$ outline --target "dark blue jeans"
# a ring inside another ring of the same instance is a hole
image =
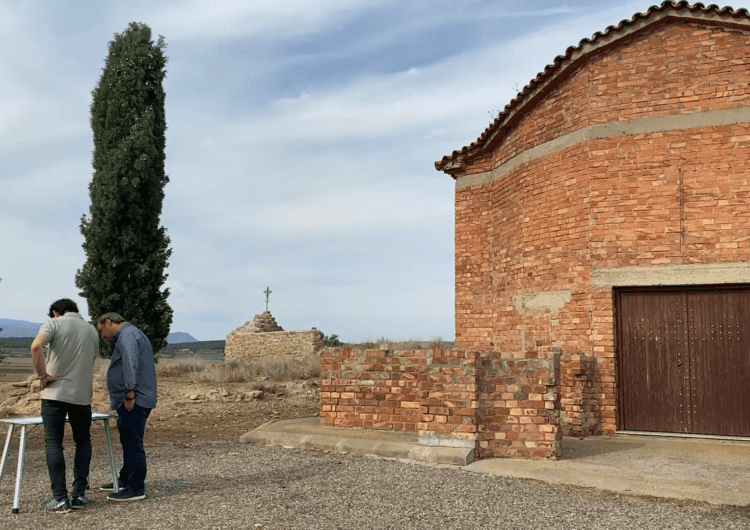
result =
[[[76,405],[60,401],[42,399],[41,404],[42,418],[45,431],[46,460],[51,482],[51,489],[56,500],[61,500],[67,497],[65,460],[63,446],[66,414],[71,426],[75,448],[72,494],[84,493],[87,488],[91,457],[91,448],[90,429],[92,413],[90,405]]]
[[[151,410],[134,404],[133,409],[129,411],[122,405],[117,409],[118,419],[118,429],[123,452],[123,466],[120,472],[119,481],[136,494],[145,494],[145,481],[147,469],[145,452],[143,442],[146,422]]]

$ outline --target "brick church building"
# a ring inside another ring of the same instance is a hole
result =
[[[475,141],[434,164],[455,180],[455,349],[443,354],[459,378],[435,388],[435,357],[414,365],[417,374],[427,374],[407,398],[412,415],[401,416],[393,398],[390,417],[360,404],[366,392],[358,377],[341,375],[346,362],[325,360],[330,391],[347,379],[355,401],[341,409],[341,396],[320,402],[326,423],[417,430],[425,444],[442,436],[472,440],[478,456],[555,456],[562,433],[581,436],[628,431],[750,436],[750,76],[750,17],[747,10],[665,1],[567,49],[531,81]],[[402,388],[411,388],[402,366],[387,375]],[[523,363],[532,363],[537,371],[524,374]],[[414,361],[417,351],[395,356]],[[468,420],[456,411],[474,408]]]
[[[456,179],[455,205],[456,285],[456,348],[538,352],[542,357],[558,345],[564,363],[570,354],[582,353],[596,360],[598,419],[602,431],[639,430],[750,436],[750,91],[750,19],[746,10],[666,2],[569,48],[531,82],[473,144],[443,158],[435,166]]]

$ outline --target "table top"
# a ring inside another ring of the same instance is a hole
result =
[[[42,424],[42,416],[33,416],[31,417],[8,417],[0,419],[0,421],[16,425],[33,425]],[[103,420],[117,417],[117,415],[113,413],[102,413],[92,412],[92,421]],[[67,417],[65,421],[68,421]]]

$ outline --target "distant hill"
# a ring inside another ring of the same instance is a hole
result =
[[[28,351],[33,341],[33,337],[14,337],[10,338],[0,338],[0,352],[10,349],[14,350],[18,349],[22,349]]]
[[[3,328],[0,332],[0,338],[32,338],[36,336],[42,324],[26,321],[0,318],[0,328]],[[174,332],[168,334],[167,339],[168,343],[172,344],[176,344],[192,342],[198,341],[188,333],[184,332]]]
[[[163,349],[170,352],[188,350],[193,352],[197,352],[201,350],[219,350],[223,352],[225,345],[225,340],[215,340],[211,341],[197,341],[189,343],[170,343]]]
[[[185,332],[173,332],[168,334],[167,339],[168,344],[178,344],[192,342],[196,342],[197,340],[189,334]]]
[[[0,338],[7,337],[35,337],[37,334],[42,323],[35,323],[27,321],[8,319],[0,318],[0,328],[3,328],[0,332]]]
[[[204,356],[208,351],[220,353],[223,360],[223,353],[225,346],[225,340],[216,340],[212,341],[199,341],[180,343],[176,343],[170,342],[164,349],[166,356],[173,356],[180,352],[186,355],[197,355]],[[32,337],[0,338],[0,358],[3,352],[7,353],[10,349],[20,355],[28,355],[29,350],[33,339]]]

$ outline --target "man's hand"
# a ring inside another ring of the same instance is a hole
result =
[[[31,353],[32,363],[40,381],[41,381],[41,390],[49,383],[57,379],[53,376],[49,376],[46,372],[45,361],[43,353],[43,346],[48,343],[48,339],[45,334],[39,332],[33,341],[31,347]],[[42,376],[38,374],[45,374]]]
[[[126,392],[124,407],[125,405],[126,410],[130,411],[133,409],[134,405],[134,393],[128,392],[127,394]]]
[[[53,376],[48,374],[45,374],[45,376],[39,378],[42,391],[46,386],[48,384],[54,381],[60,380],[61,378],[57,376]]]

